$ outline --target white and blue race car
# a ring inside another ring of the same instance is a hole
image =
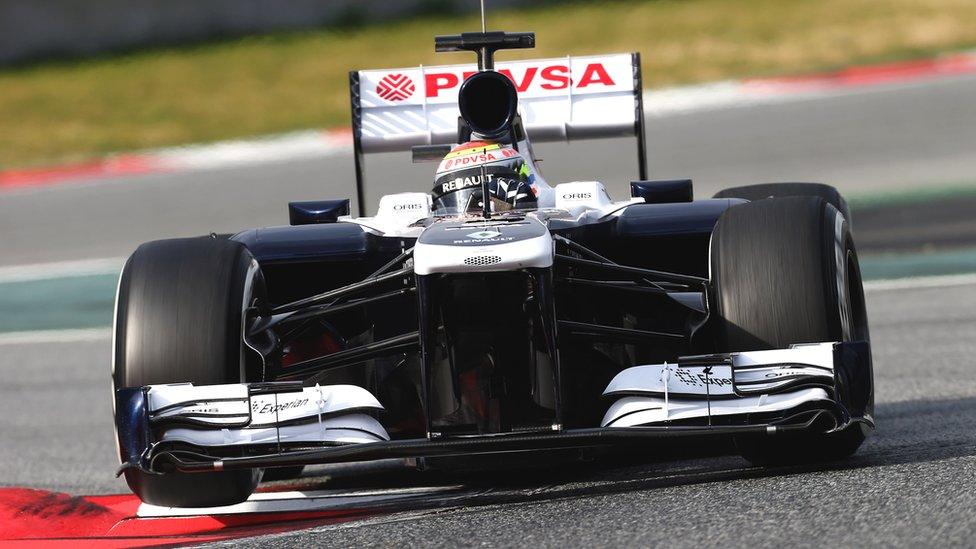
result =
[[[733,437],[740,453],[755,464],[793,463],[843,458],[855,452],[873,427],[873,377],[864,298],[847,205],[832,186],[783,182],[728,189],[712,199],[693,200],[691,180],[647,180],[639,57],[635,54],[523,61],[494,66],[496,50],[534,46],[532,33],[479,32],[436,38],[437,51],[474,51],[478,65],[353,72],[350,77],[359,215],[351,217],[349,199],[290,203],[290,225],[244,230],[234,235],[156,241],[139,246],[123,268],[116,304],[113,373],[115,422],[122,466],[127,483],[144,502],[172,506],[215,506],[246,500],[264,474],[293,473],[305,465],[405,457],[426,459],[493,454],[504,465],[506,456],[623,447],[638,443],[644,453],[677,437]],[[550,184],[542,177],[529,141],[635,136],[638,174],[626,199],[614,201],[598,180]],[[375,215],[366,216],[365,158],[369,153],[410,149],[416,161],[437,160],[433,192],[405,192],[382,197]]]

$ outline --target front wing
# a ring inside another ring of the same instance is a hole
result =
[[[859,424],[873,428],[872,408],[873,400],[869,346],[867,342],[800,345],[781,350],[721,354],[681,358],[676,363],[632,367],[618,374],[603,393],[609,405],[600,427],[567,430],[555,423],[550,430],[483,435],[391,440],[378,417],[384,412],[379,401],[363,388],[347,385],[305,387],[291,382],[196,386],[189,384],[156,385],[117,390],[117,430],[123,470],[134,467],[150,473],[193,472],[360,461],[396,457],[421,457],[475,453],[611,446],[656,439],[744,434],[775,436],[806,431],[833,432]]]

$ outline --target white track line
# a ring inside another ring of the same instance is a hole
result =
[[[760,93],[750,89],[745,82],[732,80],[677,87],[645,90],[643,96],[645,115],[649,118],[661,118],[698,112],[795,102],[848,94],[855,90],[845,89],[828,89],[781,93],[770,92]]]
[[[109,326],[102,328],[27,331],[0,333],[0,346],[9,345],[32,344],[66,343],[73,342],[111,341],[112,330]]]
[[[158,150],[149,153],[162,167],[172,170],[203,170],[238,167],[290,160],[292,161],[319,158],[332,155],[352,152],[352,139],[350,130],[306,130],[301,131],[205,144],[195,144]]]
[[[435,495],[453,492],[463,489],[460,485],[397,488],[381,490],[331,490],[309,491],[267,492],[256,492],[245,502],[221,507],[199,508],[187,508],[167,507],[141,503],[137,512],[137,517],[148,518],[211,515],[234,515],[279,512],[316,511],[347,507],[353,505],[369,507],[393,501],[425,495]]]

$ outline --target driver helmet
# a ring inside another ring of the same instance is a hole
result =
[[[477,214],[483,211],[482,200],[482,178],[487,178],[491,211],[496,212],[519,209],[534,209],[538,207],[537,190],[534,184],[537,178],[531,166],[520,153],[510,146],[491,141],[472,141],[453,147],[441,162],[436,173],[433,191],[433,207],[435,215]]]

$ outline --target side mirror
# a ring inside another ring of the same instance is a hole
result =
[[[289,210],[289,222],[291,226],[312,224],[333,223],[337,221],[339,216],[349,215],[350,209],[350,199],[342,199],[340,200],[305,201],[297,202],[290,202],[288,206]]]
[[[631,196],[635,198],[642,198],[645,203],[676,203],[693,201],[693,187],[691,178],[677,180],[635,181],[631,182]]]

